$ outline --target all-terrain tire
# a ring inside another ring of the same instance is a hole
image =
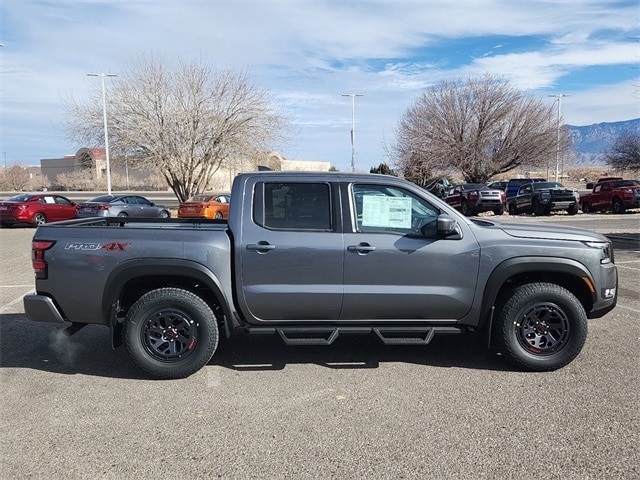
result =
[[[189,291],[177,288],[160,288],[147,293],[137,300],[127,314],[124,325],[124,342],[131,358],[138,366],[155,377],[176,379],[189,376],[207,364],[217,348],[219,336],[217,320],[210,306],[199,296]]]
[[[493,344],[511,363],[524,370],[531,371],[549,371],[561,368],[575,359],[581,351],[586,340],[588,327],[586,315],[583,306],[571,292],[557,284],[540,282],[521,285],[514,288],[505,294],[498,303],[496,319],[493,326]]]
[[[625,213],[625,208],[624,204],[621,199],[617,198],[614,198],[612,204],[612,210],[614,214],[621,214]]]
[[[468,202],[463,200],[461,204],[461,213],[466,216],[472,216],[474,212],[470,205],[469,206]]]

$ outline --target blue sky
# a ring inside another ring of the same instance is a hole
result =
[[[52,0],[0,0],[0,133],[0,151],[8,164],[38,165],[41,158],[58,158],[89,145],[75,145],[68,140],[64,126],[63,99],[70,95],[81,100],[98,79],[86,76],[87,72],[117,73],[125,70],[133,58],[144,53],[158,53],[172,61],[179,58],[200,59],[219,68],[248,71],[257,85],[272,92],[276,102],[292,119],[297,133],[289,143],[276,147],[287,159],[329,161],[339,170],[351,169],[351,98],[341,96],[345,93],[363,94],[355,100],[356,168],[366,171],[382,162],[391,163],[385,147],[393,144],[399,120],[425,88],[439,81],[488,73],[503,76],[519,88],[554,104],[550,95],[563,93],[562,112],[565,123],[578,126],[640,118],[640,3],[636,0],[568,0],[564,1],[462,0],[369,1],[329,0],[234,1],[200,0]]]

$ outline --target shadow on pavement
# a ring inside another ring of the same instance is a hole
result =
[[[345,336],[338,338],[334,344],[327,346],[287,346],[276,336],[254,336],[239,334],[229,339],[222,339],[216,352],[209,365],[216,365],[237,371],[281,370],[291,364],[314,364],[333,369],[377,369],[382,363],[395,362],[409,363],[435,367],[510,371],[514,369],[498,357],[488,354],[481,337],[476,334],[436,337],[428,346],[385,346],[373,336]],[[25,368],[70,375],[78,374],[116,378],[148,379],[144,372],[138,369],[129,358],[125,348],[111,349],[108,329],[98,325],[89,325],[69,338],[62,333],[62,328],[54,325],[33,323],[20,314],[8,314],[0,316],[0,368]]]

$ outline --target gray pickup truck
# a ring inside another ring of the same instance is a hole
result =
[[[148,373],[160,378],[183,378],[208,364],[220,340],[237,332],[279,335],[287,345],[330,344],[341,334],[370,334],[392,345],[428,344],[434,335],[479,332],[491,350],[498,352],[523,370],[546,371],[564,367],[580,353],[587,336],[588,318],[599,318],[615,307],[617,299],[617,274],[612,247],[607,238],[587,230],[557,226],[502,223],[491,218],[466,218],[435,196],[409,182],[391,176],[332,173],[264,172],[237,175],[232,190],[228,223],[220,220],[92,218],[45,224],[36,230],[31,248],[37,293],[24,296],[25,312],[32,321],[68,324],[68,334],[90,323],[108,326],[114,348],[124,343],[133,361]]]

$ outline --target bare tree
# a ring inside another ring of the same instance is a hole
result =
[[[606,163],[614,169],[619,170],[631,170],[636,171],[640,169],[640,134],[636,131],[627,131],[616,138],[610,148],[605,152],[604,156]]]
[[[130,166],[160,172],[179,200],[183,201],[204,189],[212,175],[223,165],[229,164],[231,160],[252,157],[258,152],[273,149],[274,143],[285,139],[287,124],[284,117],[272,106],[269,94],[251,83],[248,74],[215,69],[200,62],[182,62],[173,70],[159,57],[142,55],[134,61],[131,70],[112,79],[108,95],[108,127],[110,144],[116,157],[122,158],[126,155]],[[70,138],[94,145],[103,143],[102,106],[101,89],[94,84],[88,104],[81,104],[72,100],[67,100]]]
[[[564,130],[560,128],[560,142],[558,142],[558,124],[549,105],[526,95],[508,84],[506,80],[489,75],[466,80],[444,81],[426,90],[406,112],[400,122],[394,152],[397,166],[403,171],[406,177],[418,184],[425,184],[429,178],[461,175],[467,183],[484,183],[495,175],[507,172],[521,166],[547,168],[551,160],[556,158],[556,145],[564,152],[570,144],[570,139]]]
[[[2,174],[0,177],[0,189],[7,191],[23,191],[30,187],[30,176],[28,171],[21,165],[13,165],[13,166],[3,169]]]

